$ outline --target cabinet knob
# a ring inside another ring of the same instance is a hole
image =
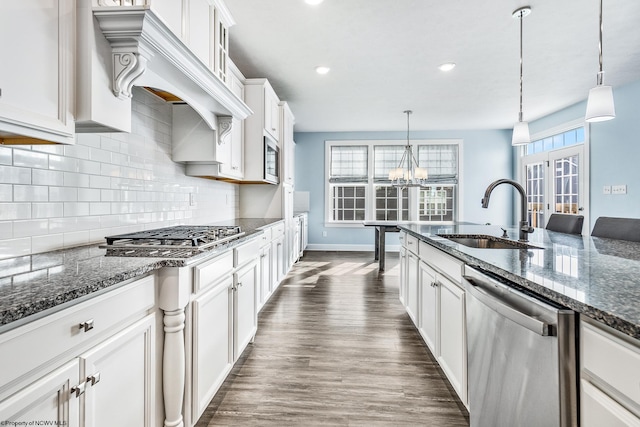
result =
[[[94,327],[94,319],[90,319],[86,321],[79,324],[79,329],[83,331],[83,332],[87,332],[93,329]]]
[[[242,287],[243,285],[240,281],[237,285],[237,287]]]
[[[86,382],[83,382],[71,388],[70,392],[76,396],[74,397],[78,397],[83,394],[84,394],[86,387]]]
[[[101,377],[101,376],[100,372],[96,372],[96,373],[88,377],[87,378],[87,383],[90,383],[91,387],[92,386],[96,384],[100,381]]]

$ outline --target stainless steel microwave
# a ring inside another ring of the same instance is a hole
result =
[[[276,142],[268,136],[264,136],[264,180],[269,183],[278,184],[279,182],[279,164],[280,160],[279,155],[279,149]]]

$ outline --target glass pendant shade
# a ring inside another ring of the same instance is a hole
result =
[[[528,122],[524,121],[518,121],[514,126],[512,137],[512,146],[517,146],[529,144],[531,141]]]
[[[588,122],[597,122],[610,120],[615,118],[615,109],[612,88],[611,86],[597,85],[589,91],[585,120]]]

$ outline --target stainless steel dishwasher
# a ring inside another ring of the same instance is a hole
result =
[[[465,265],[464,278],[467,295],[466,300],[469,401],[470,427],[557,426],[577,426],[577,400],[575,315],[573,311],[531,296],[504,283],[502,279]]]

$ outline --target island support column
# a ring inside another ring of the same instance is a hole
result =
[[[184,401],[186,367],[185,350],[185,308],[189,300],[189,287],[185,268],[163,268],[159,273],[159,306],[163,310],[164,336],[163,362],[162,376],[165,417],[164,427],[184,427],[184,420],[182,412]]]

